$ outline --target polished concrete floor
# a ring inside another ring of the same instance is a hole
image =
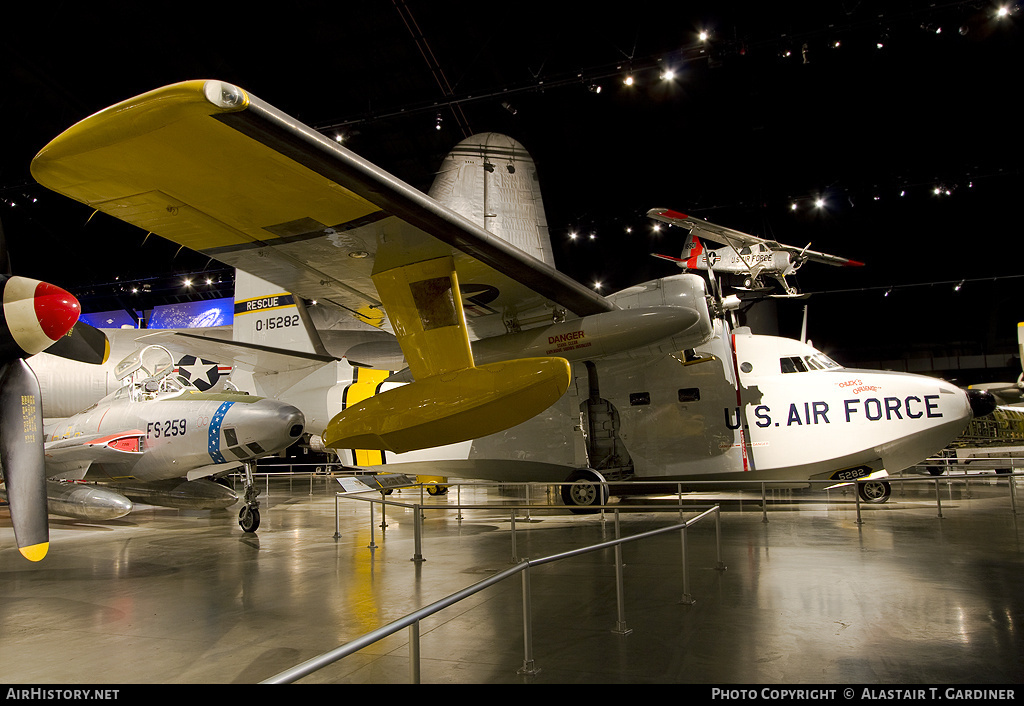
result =
[[[721,503],[722,567],[717,566],[715,524],[699,522],[686,533],[687,585],[683,584],[681,534],[673,531],[623,546],[622,614],[618,609],[613,548],[530,569],[534,675],[518,674],[525,663],[521,579],[515,576],[421,622],[420,671],[422,683],[496,684],[534,683],[821,684],[1019,684],[1024,678],[1024,517],[1016,514],[1005,481],[940,484],[941,518],[934,485],[896,489],[889,503],[857,509],[848,492],[775,491],[764,515],[758,493],[695,495],[682,516],[688,519],[715,501]],[[0,684],[255,684],[514,565],[513,560],[542,557],[614,538],[614,514],[574,516],[561,509],[518,511],[513,542],[511,512],[497,508],[424,512],[421,559],[415,562],[414,510],[392,505],[371,524],[368,503],[344,498],[340,504],[340,536],[335,538],[335,482],[323,477],[262,481],[262,525],[255,536],[241,533],[232,511],[198,512],[141,506],[125,520],[91,524],[51,518],[51,549],[43,563],[31,564],[17,553],[6,509],[0,511]],[[408,683],[411,679],[407,628],[306,678],[301,683]],[[657,512],[652,505],[619,513],[623,537],[678,523],[679,512]],[[516,490],[478,487],[461,490],[462,504],[509,503],[525,499]],[[420,492],[405,490],[389,499],[410,504],[419,500]],[[426,502],[449,507],[458,501],[454,491]],[[544,502],[542,490],[533,489],[531,503]]]

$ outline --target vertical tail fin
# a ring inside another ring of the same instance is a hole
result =
[[[306,312],[305,307],[301,299],[273,284],[240,270],[236,270],[234,315],[232,331],[233,341],[257,344],[296,352],[326,354],[322,343]]]
[[[498,237],[534,257],[554,267],[554,259],[535,164],[531,156],[520,143],[509,137],[496,133],[482,133],[470,137],[457,144],[444,160],[427,195]]]
[[[683,266],[687,269],[699,269],[698,264],[702,255],[704,254],[704,248],[698,236],[691,230],[684,243],[681,256],[684,261]]]

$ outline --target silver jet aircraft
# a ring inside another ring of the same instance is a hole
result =
[[[47,494],[51,512],[89,519],[106,519],[123,515],[132,510],[129,498],[153,504],[196,509],[226,508],[239,499],[232,490],[208,479],[243,466],[246,472],[245,504],[238,515],[243,531],[255,531],[259,524],[259,506],[251,479],[251,463],[258,458],[281,451],[297,441],[305,430],[303,413],[290,404],[234,391],[201,392],[173,370],[173,358],[167,349],[150,345],[142,354],[128,358],[118,365],[121,376],[129,382],[87,409],[61,421],[48,431],[45,449],[47,477],[52,481],[88,480],[114,484],[117,492],[109,487],[62,482],[47,482]],[[146,368],[145,354],[156,352],[165,360]]]

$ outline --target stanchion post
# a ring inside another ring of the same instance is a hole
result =
[[[533,655],[532,610],[530,579],[530,567],[528,563],[521,572],[522,588],[523,615],[524,657],[523,666],[517,670],[517,674],[530,676],[538,674],[541,670],[536,667]]]
[[[723,572],[727,567],[722,558],[722,543],[721,539],[722,535],[721,528],[721,514],[720,505],[716,504],[715,509],[716,544],[717,560],[716,569]]]
[[[622,635],[627,635],[633,631],[626,626],[624,614],[624,586],[622,552],[622,544],[615,544],[615,565],[617,600],[617,621],[616,626],[613,632]],[[615,538],[620,539],[619,509],[614,510],[615,526]]]
[[[689,591],[687,545],[687,529],[688,523],[684,523],[681,532],[682,573],[683,575],[683,594],[680,602],[685,605],[693,605],[695,601]]]
[[[410,675],[411,683],[416,684],[421,684],[420,665],[420,630],[419,632],[420,621],[417,620],[410,625],[409,630]]]
[[[421,515],[422,506],[418,504],[413,506],[414,514],[414,537],[415,553],[411,560],[417,563],[421,563],[425,561],[422,555],[422,513]]]

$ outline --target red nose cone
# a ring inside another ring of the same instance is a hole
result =
[[[54,285],[40,281],[35,289],[34,308],[40,327],[45,335],[54,342],[71,330],[77,321],[81,312],[80,304],[76,298],[66,291]]]

